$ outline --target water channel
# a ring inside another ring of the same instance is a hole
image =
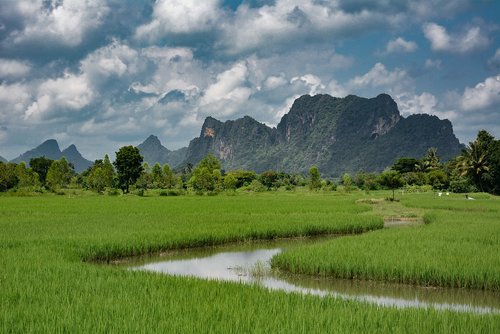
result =
[[[239,282],[243,284],[257,284],[272,290],[278,290],[322,296],[331,296],[347,300],[352,300],[390,307],[405,308],[409,307],[420,308],[430,308],[460,312],[489,313],[500,314],[500,293],[496,292],[464,289],[427,287],[371,281],[322,278],[284,274],[271,270],[269,262],[273,256],[287,249],[309,243],[320,242],[326,238],[301,238],[262,242],[252,242],[214,247],[174,251],[157,256],[136,258],[122,264],[133,270],[141,270],[157,272],[171,275],[195,277],[205,279]]]

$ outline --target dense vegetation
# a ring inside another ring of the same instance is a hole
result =
[[[308,191],[261,193],[238,192],[235,196],[186,196],[178,197],[100,196],[93,193],[69,190],[66,197],[48,194],[35,197],[0,196],[0,332],[204,332],[271,332],[281,333],[304,332],[374,333],[387,332],[431,332],[476,333],[495,332],[500,324],[500,316],[417,309],[383,308],[371,305],[334,299],[266,291],[259,287],[172,277],[145,272],[128,271],[123,268],[87,262],[93,260],[103,260],[176,248],[226,243],[232,241],[325,233],[350,233],[381,228],[382,220],[371,213],[369,205],[354,203],[363,193]],[[493,200],[472,202],[447,199],[440,204],[451,213],[458,209],[465,213],[460,203],[473,203],[477,213],[489,217],[497,207]],[[475,231],[460,222],[449,239],[459,237],[495,242],[497,233],[488,227],[490,236]],[[372,253],[372,248],[356,248],[350,237],[337,239],[348,248],[340,254],[356,252],[374,257],[393,259],[392,255],[385,252]],[[440,261],[449,254],[439,252],[448,239],[443,235],[434,239],[437,243],[424,243],[434,257],[428,261]],[[480,264],[474,264],[478,257],[474,256],[462,256],[462,264],[481,269],[490,261],[490,274],[496,273],[495,259],[485,256]],[[404,205],[423,207],[434,206],[430,196],[416,194],[404,199]],[[366,246],[364,239],[378,234],[378,242],[392,244],[395,232],[385,230],[356,237]],[[448,233],[451,229],[439,229],[438,224],[451,225],[439,211],[431,223],[419,229],[427,236],[426,229],[436,225],[435,233]],[[417,257],[410,257],[408,261],[416,261]],[[383,198],[386,194],[372,194]],[[480,254],[489,252],[487,247]]]

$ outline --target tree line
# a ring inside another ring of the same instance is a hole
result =
[[[403,187],[408,191],[435,190],[446,190],[459,193],[482,191],[496,194],[500,194],[500,142],[483,129],[478,133],[477,138],[466,147],[459,156],[445,163],[441,163],[436,149],[430,148],[425,155],[419,159],[411,157],[400,157],[392,166],[382,173],[371,173],[359,172],[354,175],[346,173],[338,180],[323,179],[316,165],[310,168],[308,175],[293,174],[271,170],[258,174],[254,171],[242,170],[224,171],[219,160],[212,154],[206,155],[197,166],[187,164],[173,171],[168,164],[162,166],[157,163],[152,166],[144,162],[138,148],[131,146],[124,146],[117,151],[115,161],[111,162],[107,155],[101,160],[96,160],[92,166],[79,175],[74,170],[74,166],[65,159],[53,160],[43,157],[34,158],[29,161],[29,167],[23,162],[18,164],[0,162],[0,191],[50,191],[59,192],[63,189],[72,188],[88,189],[100,193],[121,191],[128,194],[132,189],[141,195],[146,191],[152,189],[164,190],[159,194],[177,195],[190,191],[200,194],[216,194],[222,191],[233,191],[240,189],[251,191],[267,191],[280,188],[291,191],[296,187],[308,187],[312,191],[326,190],[335,191],[339,184],[346,193],[356,188],[364,190],[393,189],[393,199],[395,189]]]

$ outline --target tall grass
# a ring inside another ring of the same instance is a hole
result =
[[[407,196],[401,200],[403,204],[411,207],[428,209],[423,218],[426,225],[409,228],[394,229],[371,232],[361,236],[340,238],[319,244],[301,247],[279,255],[273,259],[272,264],[280,269],[296,273],[347,278],[373,279],[431,286],[444,286],[493,290],[500,291],[500,220],[498,214],[500,207],[500,201],[494,198],[474,201],[468,201],[460,197],[440,198],[422,194]]]
[[[91,333],[151,332],[168,333],[260,333],[337,332],[341,333],[420,332],[451,332],[456,333],[495,332],[499,325],[499,316],[465,314],[429,310],[380,308],[370,305],[327,298],[273,292],[254,286],[172,277],[151,273],[126,270],[122,268],[84,261],[113,259],[117,257],[166,249],[257,238],[322,233],[352,233],[381,227],[381,219],[365,214],[369,207],[354,204],[355,196],[315,195],[260,194],[228,197],[90,197],[42,196],[37,198],[21,197],[0,197],[0,333],[54,332]]]

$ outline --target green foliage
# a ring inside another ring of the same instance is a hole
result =
[[[30,159],[29,164],[33,171],[37,173],[39,177],[41,185],[45,185],[47,173],[53,161],[53,160],[46,158],[43,155],[42,157],[34,158]]]
[[[208,154],[203,158],[197,166],[197,168],[207,168],[207,169],[209,173],[213,173],[215,169],[216,170],[220,170],[221,168],[221,164],[219,160],[219,159],[212,154]]]
[[[0,161],[0,191],[5,191],[9,189],[13,188],[17,185],[19,180],[16,173],[16,165],[13,163],[4,163]]]
[[[131,146],[125,146],[121,148],[116,153],[116,159],[113,163],[115,167],[117,172],[118,182],[121,189],[128,194],[130,185],[134,184],[141,175],[143,168],[142,164],[143,158],[140,154],[138,148]]]
[[[229,171],[226,175],[226,177],[230,175],[236,179],[236,188],[240,188],[244,186],[248,186],[253,180],[257,179],[257,175],[254,171],[242,170],[232,170],[234,171]]]
[[[56,191],[61,188],[65,188],[70,184],[72,176],[75,174],[73,169],[64,157],[59,160],[53,161],[47,173],[46,180],[46,184],[51,190]]]
[[[114,170],[113,166],[110,161],[108,155],[105,155],[104,160],[97,160],[94,164],[90,169],[87,175],[87,179],[86,183],[89,188],[101,194],[105,189],[113,186],[116,174]]]
[[[457,159],[457,167],[461,174],[459,175],[468,177],[476,187],[482,191],[498,194],[500,193],[500,140],[497,140],[487,132],[483,130],[479,132],[475,141],[471,142]]]
[[[349,193],[352,189],[352,184],[353,184],[351,176],[347,173],[345,173],[342,177],[342,182],[343,188],[346,193]]]
[[[397,189],[403,186],[403,180],[400,173],[395,171],[387,171],[382,173],[381,173],[379,177],[379,182],[382,186],[386,187],[391,190],[392,190],[392,199],[394,202],[395,198],[395,189]]]
[[[229,190],[237,190],[238,180],[234,175],[235,174],[227,174],[224,178],[224,189]]]
[[[398,159],[397,159],[391,169],[396,171],[402,174],[403,173],[414,172],[416,171],[416,167],[418,163],[418,160],[414,158],[402,157]]]
[[[434,169],[427,173],[427,178],[429,183],[434,189],[438,189],[440,190],[445,189],[447,188],[449,184],[448,177],[445,172],[439,169]]]
[[[278,184],[279,176],[278,178],[278,173],[272,170],[269,170],[264,172],[259,175],[259,180],[261,184],[269,190],[273,188],[277,188],[279,186]]]
[[[316,166],[312,166],[309,170],[309,178],[310,178],[309,182],[309,186],[310,190],[319,190],[321,187],[321,176],[319,171],[317,167]]]

